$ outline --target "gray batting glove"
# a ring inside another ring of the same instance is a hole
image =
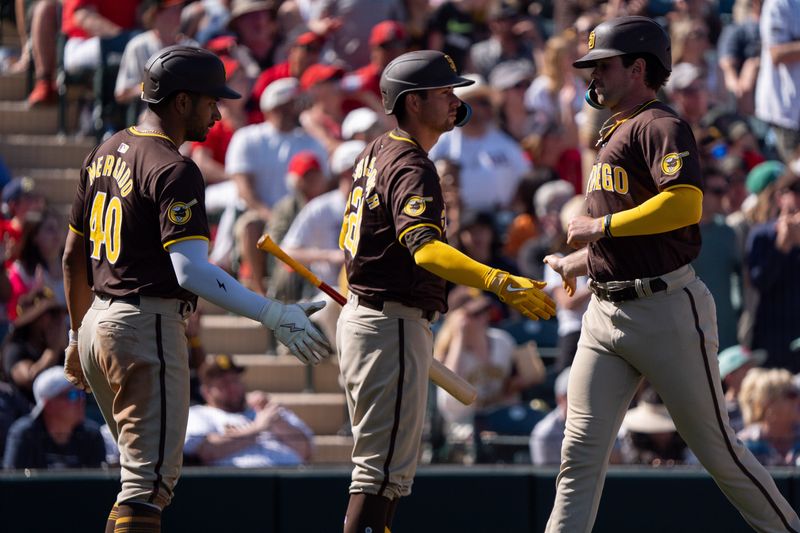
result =
[[[307,317],[325,307],[325,302],[320,301],[316,302],[292,304],[286,305],[272,299],[262,313],[260,319],[261,323],[272,329],[277,339],[288,347],[292,353],[303,363],[315,365],[332,353],[332,349],[322,334],[311,322]]]

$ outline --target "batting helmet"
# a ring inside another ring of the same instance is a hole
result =
[[[572,64],[576,68],[594,68],[596,60],[629,54],[652,54],[667,71],[671,71],[671,47],[669,35],[660,25],[650,18],[641,16],[626,16],[601,23],[590,33],[588,42],[589,52]]]
[[[406,53],[396,58],[387,65],[380,78],[380,87],[385,114],[394,114],[395,106],[400,96],[408,92],[449,87],[460,87],[474,84],[472,80],[459,76],[454,61],[447,55],[437,50],[420,50]],[[471,114],[469,106],[462,102],[456,124],[460,126],[465,124]]]
[[[221,98],[238,99],[241,95],[226,86],[226,76],[224,64],[215,54],[202,48],[179,45],[175,45],[163,49],[150,57],[145,66],[141,100],[152,103],[159,103],[176,91],[187,91]]]

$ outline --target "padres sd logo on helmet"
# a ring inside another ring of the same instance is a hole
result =
[[[675,175],[682,167],[682,159],[690,154],[688,151],[678,153],[670,153],[664,156],[661,162],[661,168],[665,175]]]
[[[197,200],[195,199],[188,203],[180,202],[175,202],[171,204],[168,210],[168,217],[170,221],[177,225],[182,225],[187,223],[191,219],[192,215],[191,207],[197,204]]]

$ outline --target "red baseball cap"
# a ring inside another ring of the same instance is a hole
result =
[[[328,64],[317,63],[307,68],[302,75],[300,79],[300,83],[301,89],[305,91],[318,84],[344,77],[345,71],[340,67]]]
[[[370,35],[369,44],[371,46],[379,46],[394,41],[405,41],[407,37],[406,31],[404,26],[402,23],[392,20],[386,20],[379,23],[373,27]]]
[[[321,46],[325,40],[323,36],[313,32],[309,31],[310,32],[305,32],[298,35],[294,42],[294,46],[303,46],[316,45]]]
[[[290,160],[288,167],[288,171],[301,177],[305,176],[309,172],[313,170],[321,170],[321,166],[315,153],[309,150],[305,150],[297,153]]]

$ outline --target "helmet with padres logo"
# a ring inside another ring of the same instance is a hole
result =
[[[398,100],[403,94],[414,91],[471,85],[475,82],[460,76],[453,61],[448,55],[436,50],[420,50],[406,53],[396,58],[388,64],[381,75],[380,86],[384,109],[386,114],[393,114]],[[467,123],[471,115],[471,107],[463,101],[459,107],[455,126],[462,126]]]
[[[656,58],[667,71],[671,71],[671,45],[669,35],[655,20],[642,16],[625,16],[601,23],[589,35],[589,52],[572,64],[576,68],[594,68],[596,60],[629,54],[649,54]]]
[[[224,63],[213,53],[202,48],[180,45],[174,45],[163,49],[151,56],[145,65],[141,97],[144,102],[159,103],[176,91],[185,91],[229,99],[238,99],[242,95],[227,87]]]

